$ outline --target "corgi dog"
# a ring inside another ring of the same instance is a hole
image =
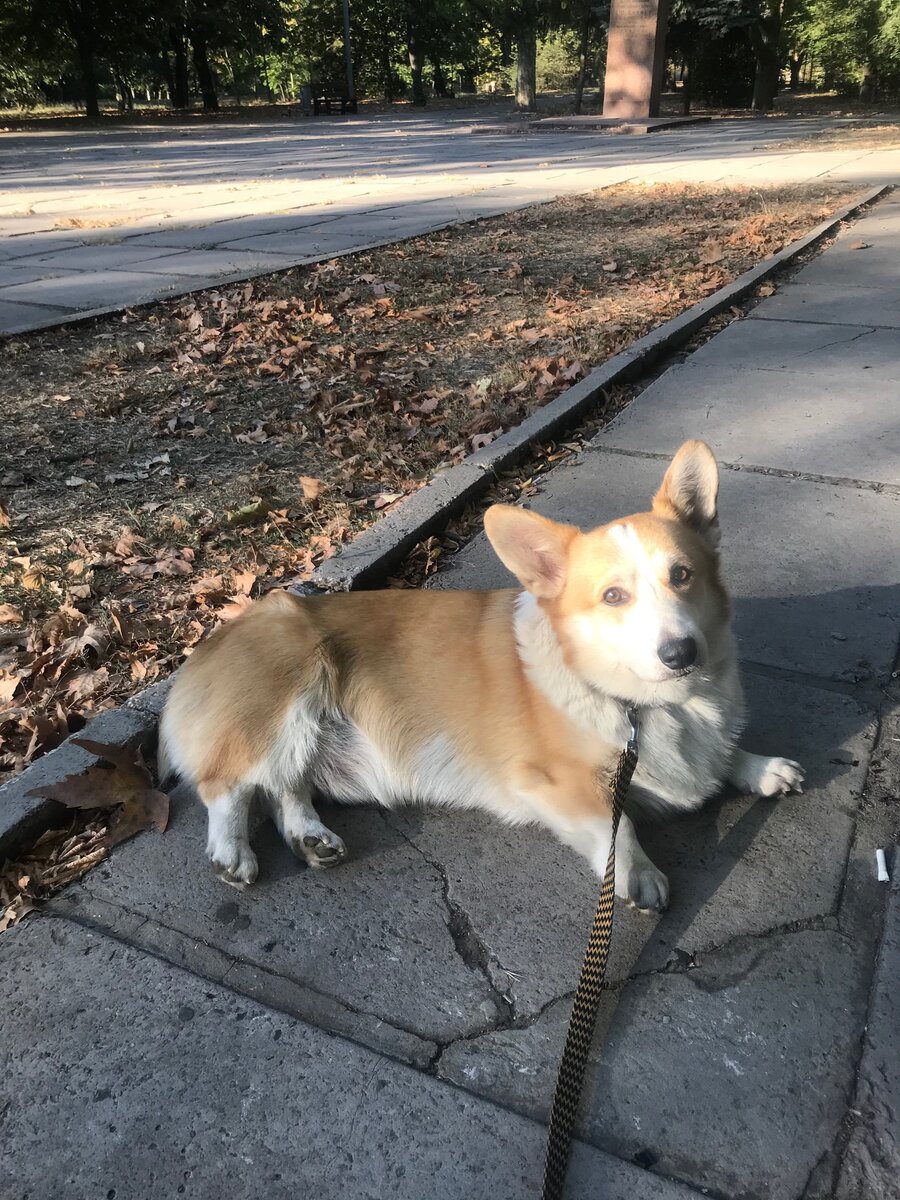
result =
[[[416,801],[487,810],[507,822],[542,824],[604,874],[611,840],[611,776],[636,714],[641,753],[616,841],[617,894],[640,909],[662,910],[668,902],[668,880],[641,849],[630,812],[693,810],[726,783],[768,797],[800,789],[804,771],[792,760],[754,755],[737,747],[745,717],[727,594],[718,573],[718,468],[706,444],[690,440],[675,454],[649,510],[585,532],[518,507],[496,504],[485,515],[486,536],[522,588],[490,591],[391,590],[307,597],[274,591],[200,644],[177,675],[160,724],[161,775],[176,773],[194,785],[208,811],[208,857],[224,882],[243,887],[256,879],[258,865],[248,837],[251,800],[260,794],[289,846],[313,868],[331,867],[346,858],[344,842],[320,821],[314,797],[391,806]]]

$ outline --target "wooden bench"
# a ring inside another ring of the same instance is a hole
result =
[[[340,105],[340,111],[343,116],[348,113],[357,114],[357,102],[355,97],[339,96],[322,89],[315,89],[313,93],[313,115],[317,116],[323,113],[331,115],[333,110],[333,106]]]

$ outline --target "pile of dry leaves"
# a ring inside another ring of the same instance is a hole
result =
[[[208,628],[268,588],[309,576],[319,562],[408,493],[521,420],[606,358],[800,234],[850,198],[849,188],[824,184],[811,188],[737,189],[676,185],[619,187],[436,233],[427,237],[70,329],[20,337],[0,348],[0,425],[8,442],[0,474],[0,776],[18,771],[100,710],[170,672]]]

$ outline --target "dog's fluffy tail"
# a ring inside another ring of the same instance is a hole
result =
[[[158,739],[156,751],[156,768],[159,789],[165,790],[176,783],[181,778],[181,773],[172,761],[172,752],[166,718],[165,708],[158,724]]]

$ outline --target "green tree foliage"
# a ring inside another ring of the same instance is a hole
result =
[[[339,95],[345,88],[341,0],[133,0],[126,6],[114,0],[0,0],[0,103],[28,105],[42,100],[76,102],[91,116],[115,95],[121,108],[133,107],[136,98],[184,109],[198,99],[214,112],[224,91],[232,102],[296,98],[305,82]],[[610,0],[350,0],[355,87],[359,95],[426,102],[429,96],[474,91],[478,77],[514,86],[519,107],[533,110],[538,88],[575,90],[577,112],[586,83],[601,85]],[[900,88],[900,0],[672,0],[667,54],[688,106],[692,95],[723,105],[768,111],[785,82],[796,89],[804,79],[873,97]]]

